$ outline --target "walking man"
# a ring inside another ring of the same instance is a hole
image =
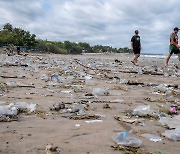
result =
[[[179,30],[178,27],[175,27],[174,30],[170,35],[170,40],[169,53],[168,57],[166,59],[166,64],[164,65],[168,66],[168,61],[169,63],[170,57],[171,57],[173,53],[178,55],[178,57],[180,62],[180,48],[179,50],[180,46],[178,44],[178,35],[177,35]]]
[[[139,35],[139,31],[137,30],[135,30],[135,34],[131,39],[131,49],[134,53],[134,58],[131,62],[136,65],[139,57],[140,57],[141,45],[140,36]]]

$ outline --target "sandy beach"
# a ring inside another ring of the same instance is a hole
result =
[[[18,113],[14,117],[3,114],[0,124],[0,153],[5,154],[23,154],[27,153],[32,154],[56,153],[71,154],[106,154],[131,153],[173,154],[179,154],[180,149],[178,141],[174,141],[164,135],[165,131],[180,127],[180,118],[178,118],[180,111],[180,67],[177,57],[174,57],[170,60],[169,67],[164,67],[165,57],[140,56],[139,61],[139,66],[135,66],[130,62],[133,58],[133,54],[93,54],[71,55],[61,55],[49,54],[30,53],[21,55],[8,56],[5,54],[0,54],[0,107],[11,105],[18,109]],[[141,145],[134,149],[117,147],[117,143],[111,138],[119,132],[131,131],[130,136],[137,138],[142,141]],[[171,127],[168,122],[164,125],[160,122],[161,117],[172,119],[177,116],[177,122]],[[155,142],[144,137],[142,135],[147,133],[156,135],[162,139]],[[23,107],[14,106],[19,102],[23,102],[27,104],[35,104],[33,110]],[[142,115],[138,112],[135,113],[134,109],[142,105],[149,108]],[[56,148],[52,150],[47,149],[47,144],[53,144]],[[177,113],[169,111],[174,105]],[[59,104],[64,104],[60,107],[54,107]],[[3,108],[0,108],[0,113],[2,113]],[[131,151],[136,150],[136,152]]]

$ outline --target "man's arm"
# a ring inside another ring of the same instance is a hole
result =
[[[131,49],[133,52],[133,47],[134,35],[131,39]]]
[[[131,50],[133,50],[133,42],[131,42]]]

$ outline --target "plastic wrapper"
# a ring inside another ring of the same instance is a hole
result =
[[[163,133],[161,134],[164,136],[170,139],[171,140],[176,141],[180,141],[180,127],[177,128],[173,130],[167,130]]]
[[[134,116],[145,116],[152,113],[150,111],[150,106],[148,105],[141,105],[143,106],[139,106],[134,109],[132,113]]]
[[[100,95],[105,96],[109,95],[109,93],[107,89],[103,88],[93,88],[93,94],[95,95],[97,95],[102,96]]]
[[[132,147],[136,147],[136,148],[141,146],[142,145],[142,141],[140,139],[133,137],[131,137],[131,133],[133,132],[129,131],[126,131],[124,132],[118,132],[115,136],[114,135],[112,139],[119,145],[123,146]]]
[[[142,134],[141,136],[149,140],[154,142],[158,142],[162,141],[162,138],[158,136],[153,134],[145,133],[146,134]]]

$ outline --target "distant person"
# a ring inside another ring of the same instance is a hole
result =
[[[177,36],[179,29],[178,27],[175,27],[174,30],[170,35],[170,40],[169,53],[168,57],[166,59],[166,64],[164,65],[168,66],[168,61],[169,63],[170,57],[171,57],[173,53],[178,55],[179,60],[180,62],[180,48],[179,50],[180,46],[178,44],[178,34]]]
[[[134,58],[131,62],[136,65],[138,61],[139,56],[140,58],[141,44],[140,40],[139,31],[137,30],[135,30],[135,34],[131,39],[131,49],[134,53]]]
[[[20,48],[21,47],[17,46],[17,53],[19,56],[20,52]]]
[[[9,51],[11,55],[13,55],[14,47],[13,45],[10,45]]]

